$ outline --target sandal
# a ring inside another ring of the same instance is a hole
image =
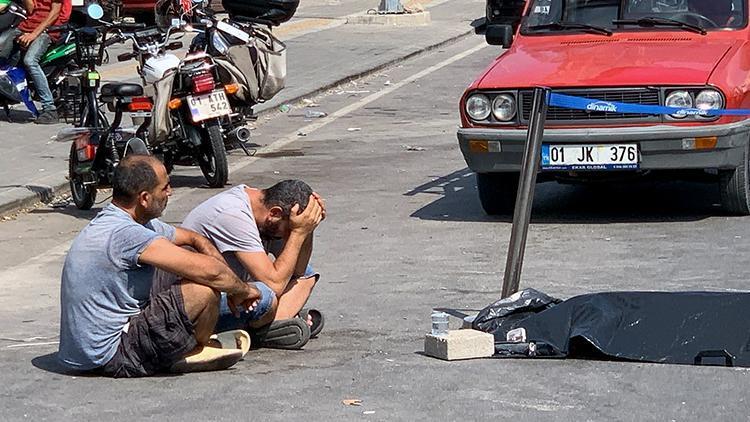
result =
[[[300,349],[306,345],[310,338],[310,328],[305,322],[298,318],[279,320],[253,330],[250,334],[253,346],[258,346],[281,349],[294,350]]]
[[[323,314],[319,310],[312,308],[308,309],[304,308],[299,312],[298,316],[306,323],[309,314],[312,324],[310,327],[310,337],[313,338],[317,337],[324,327],[325,321]]]

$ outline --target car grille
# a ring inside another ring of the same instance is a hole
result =
[[[568,123],[589,122],[613,123],[618,120],[630,122],[660,122],[660,116],[645,114],[632,114],[578,110],[556,107],[549,107],[547,115],[547,123],[564,122]],[[611,102],[631,103],[649,105],[660,105],[660,99],[659,90],[644,88],[630,88],[598,89],[554,90],[552,92]],[[533,92],[528,90],[519,92],[521,108],[521,118],[524,123],[528,122],[533,100]]]

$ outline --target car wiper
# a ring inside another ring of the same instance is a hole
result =
[[[678,27],[693,32],[698,33],[705,36],[707,33],[706,29],[702,26],[693,24],[678,20],[659,17],[642,17],[638,19],[615,20],[611,22],[616,25],[636,25],[644,27],[665,26],[669,26]]]
[[[614,33],[612,31],[606,28],[593,25],[584,24],[580,23],[564,22],[552,22],[552,23],[536,25],[527,27],[527,29],[531,30],[558,29],[556,30],[575,29],[582,30],[588,32],[596,33],[604,35],[610,36]]]

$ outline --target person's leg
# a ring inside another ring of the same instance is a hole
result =
[[[9,60],[14,49],[15,45],[15,38],[22,32],[15,28],[10,28],[0,34],[0,59]]]
[[[206,286],[184,280],[179,286],[182,294],[185,313],[193,324],[194,332],[194,336],[199,345],[204,345],[208,343],[210,337],[213,333],[219,316],[219,309],[220,293]]]
[[[320,275],[316,274],[311,276],[299,278],[290,282],[286,289],[279,298],[278,302],[278,306],[275,313],[274,320],[278,320],[289,319],[297,316],[307,302]],[[306,322],[310,324],[311,320]]]
[[[51,42],[50,36],[46,34],[42,34],[30,44],[24,57],[24,64],[34,82],[36,91],[39,96],[42,103],[42,109],[47,112],[51,112],[56,110],[53,97],[46,77],[39,63],[46,52]]]

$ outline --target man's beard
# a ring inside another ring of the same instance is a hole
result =
[[[282,235],[279,228],[280,226],[280,222],[274,223],[269,221],[265,221],[259,229],[259,233],[261,238],[269,240],[280,239]]]
[[[165,209],[167,205],[168,201],[168,197],[164,197],[166,198],[162,202],[154,200],[146,211],[147,219],[149,220],[160,217]]]

